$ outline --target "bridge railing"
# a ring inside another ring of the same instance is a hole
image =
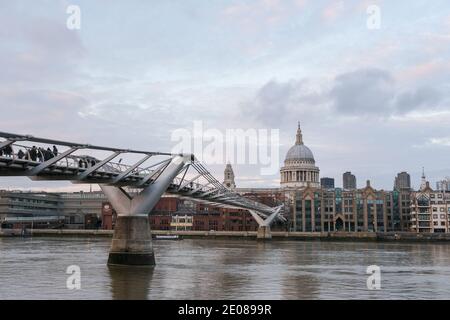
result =
[[[22,162],[26,161],[33,165],[37,165],[56,156],[53,151],[37,147],[33,153],[33,147],[17,143],[12,143],[10,146],[10,151],[0,149],[0,157],[9,160],[15,161],[19,160]],[[81,169],[81,171],[91,167],[102,160],[88,155],[68,155],[55,163],[53,166],[65,168]],[[96,172],[119,174],[128,170],[133,166],[111,161],[106,164],[98,168]],[[150,174],[155,170],[150,170],[149,167],[137,167],[132,171],[131,175],[146,175]]]

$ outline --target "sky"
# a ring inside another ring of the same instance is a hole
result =
[[[401,171],[410,172],[414,188],[419,187],[422,167],[431,183],[450,175],[450,6],[448,1],[330,1],[294,0],[202,1],[198,0],[146,1],[75,1],[42,0],[14,1],[0,0],[0,93],[1,131],[108,146],[169,152],[175,143],[171,138],[175,129],[192,130],[195,121],[201,121],[204,128],[225,131],[229,129],[278,129],[280,135],[278,167],[282,166],[286,152],[295,141],[297,122],[301,122],[304,143],[312,150],[321,176],[335,177],[337,187],[342,185],[342,172],[351,171],[356,175],[358,187],[363,187],[368,178],[376,189],[392,189],[395,175]],[[279,174],[261,175],[259,164],[232,164],[238,187],[273,187],[279,185]],[[0,178],[0,188],[16,189],[77,190],[82,187],[63,182],[31,182],[25,178],[4,178]],[[80,10],[80,29],[67,28],[67,7],[75,4]],[[374,16],[366,10],[372,5],[379,9],[379,28],[370,28],[367,21]],[[221,181],[225,163],[210,165],[211,172]]]

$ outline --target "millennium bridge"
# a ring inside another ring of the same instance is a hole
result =
[[[240,195],[222,185],[193,154],[176,154],[90,145],[4,132],[0,132],[0,176],[24,176],[34,180],[65,180],[73,183],[98,184],[117,213],[117,218],[107,264],[132,265],[154,265],[155,261],[148,215],[164,193],[174,194],[180,197],[192,199],[199,202],[215,206],[248,210],[258,224],[258,238],[263,239],[271,238],[270,225],[275,219],[286,220],[281,214],[282,206],[273,208]],[[129,163],[121,163],[126,158]]]

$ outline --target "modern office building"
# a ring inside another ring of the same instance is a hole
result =
[[[450,177],[446,177],[446,178],[440,181],[436,182],[436,190],[439,191],[449,191],[450,193]]]
[[[334,178],[324,177],[320,179],[320,182],[321,188],[326,189],[334,189],[335,187],[335,185]]]
[[[402,172],[398,173],[394,181],[394,190],[400,190],[407,189],[411,189],[411,182],[410,175],[406,172]]]
[[[357,184],[356,183],[356,176],[351,173],[351,172],[348,171],[343,174],[343,189],[346,190],[351,190],[356,189]]]
[[[65,218],[62,209],[63,204],[58,194],[39,192],[8,191],[0,190],[0,224],[2,228],[22,228],[20,227],[48,228],[57,227],[63,225]]]
[[[102,220],[101,218],[102,208],[107,199],[105,195],[100,191],[96,191],[94,192],[85,192],[63,193],[59,193],[59,197],[62,204],[61,208],[62,214],[65,218],[65,228],[72,229],[96,229],[101,227]]]

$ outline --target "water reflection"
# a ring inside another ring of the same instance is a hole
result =
[[[124,266],[108,266],[108,270],[111,283],[111,289],[112,299],[125,300],[144,300],[148,298],[150,288],[154,271],[154,267],[146,267],[134,266],[130,267]]]

